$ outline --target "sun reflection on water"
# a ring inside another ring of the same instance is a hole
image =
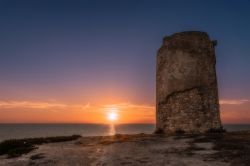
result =
[[[115,135],[116,134],[115,125],[116,124],[111,123],[109,127],[109,135]]]

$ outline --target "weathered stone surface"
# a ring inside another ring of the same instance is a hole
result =
[[[179,131],[192,132],[205,132],[214,129],[221,129],[221,125],[219,109],[218,94],[216,73],[215,66],[216,62],[214,46],[216,45],[216,41],[211,41],[206,32],[190,31],[188,32],[184,32],[173,34],[172,36],[168,36],[163,39],[163,45],[159,50],[157,56],[157,86],[156,91],[157,95],[156,100],[156,110],[157,108],[156,117],[156,130],[161,130],[166,133]]]

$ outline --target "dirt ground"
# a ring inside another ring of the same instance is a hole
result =
[[[83,137],[73,141],[57,143],[52,143],[40,145],[34,150],[27,154],[14,158],[7,158],[7,156],[0,156],[0,166],[12,166],[41,165],[49,166],[53,165],[60,166],[120,166],[128,165],[135,166],[163,166],[167,165],[172,166],[209,166],[246,165],[250,163],[250,132],[246,132],[244,133],[235,133],[204,135],[186,135],[172,136],[148,134],[126,135],[105,136],[93,137]]]

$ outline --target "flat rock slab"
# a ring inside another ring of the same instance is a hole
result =
[[[4,155],[0,159],[0,165],[8,166],[37,165],[53,165],[92,166],[118,166],[129,165],[138,166],[136,165],[150,166],[154,165],[161,166],[167,165],[174,166],[188,165],[205,166],[226,166],[230,163],[220,160],[211,158],[208,154],[214,154],[218,151],[213,150],[213,142],[201,143],[195,143],[195,137],[189,137],[168,136],[160,135],[154,135],[139,134],[135,135],[122,135],[98,137],[83,137],[77,140],[73,141],[58,143],[53,143],[40,145],[37,149],[21,157],[8,159]]]

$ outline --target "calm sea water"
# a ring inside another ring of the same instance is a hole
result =
[[[58,136],[64,136],[76,134],[84,136],[100,136],[118,134],[124,134],[147,133],[152,133],[155,128],[155,124],[136,124],[114,125],[108,125],[86,124],[0,124],[0,142],[7,139],[13,139],[37,137]],[[250,130],[250,124],[238,125],[231,124],[229,125],[224,125],[224,128],[228,131]]]

